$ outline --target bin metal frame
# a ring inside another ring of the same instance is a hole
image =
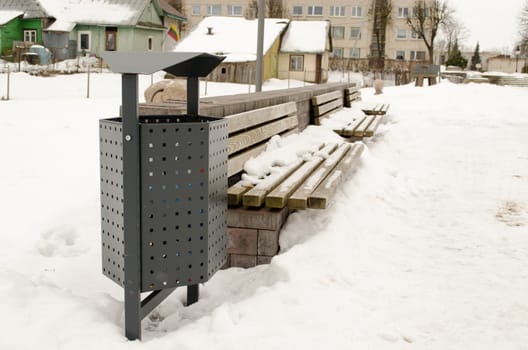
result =
[[[138,108],[138,74],[151,74],[158,71],[164,71],[173,75],[187,78],[187,117],[199,117],[199,77],[205,77],[222,62],[225,57],[196,52],[174,53],[130,52],[107,52],[101,55],[112,71],[122,74],[122,124],[118,132],[122,138],[122,147],[115,147],[115,154],[122,150],[122,181],[123,209],[122,223],[124,252],[118,252],[116,259],[122,260],[124,272],[122,284],[124,288],[125,334],[129,340],[141,339],[141,320],[174,291],[177,287],[160,288],[153,291],[142,300],[141,295],[142,290],[141,221],[141,152],[140,119]],[[198,282],[187,285],[187,306],[197,302],[199,297],[199,287]]]

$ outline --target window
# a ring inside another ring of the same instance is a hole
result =
[[[398,17],[401,18],[405,18],[409,17],[409,8],[405,7],[403,7],[398,8]]]
[[[396,34],[397,39],[406,39],[407,37],[407,30],[405,29],[397,29],[397,36]]]
[[[405,51],[396,51],[396,59],[403,60],[405,59]]]
[[[358,39],[361,38],[361,32],[359,27],[352,27],[351,29],[351,33],[350,38],[354,39]]]
[[[351,48],[349,54],[350,58],[359,59],[360,57],[360,48]]]
[[[331,29],[331,34],[333,39],[343,39],[344,37],[344,27],[342,26],[332,26]]]
[[[33,42],[33,43],[37,42],[37,31],[35,30],[25,30],[23,31],[24,37],[24,42]]]
[[[344,17],[345,15],[345,6],[330,6],[330,11],[329,16],[334,17]]]
[[[323,7],[321,6],[308,6],[307,16],[322,16],[323,14]]]
[[[425,51],[410,51],[410,60],[425,60]]]
[[[110,51],[115,51],[117,48],[117,27],[108,27],[106,28],[105,37],[105,50]]]
[[[192,10],[191,14],[194,16],[199,16],[201,11],[200,5],[192,5]]]
[[[221,5],[219,4],[217,5],[208,5],[207,10],[207,14],[210,16],[220,16],[221,14]]]
[[[302,55],[290,55],[290,71],[303,71],[304,69],[304,56]]]
[[[332,52],[332,56],[336,58],[342,58],[343,56],[343,48],[339,47],[334,47]]]
[[[240,5],[228,5],[228,16],[242,16],[242,6]]]
[[[351,11],[351,16],[354,17],[361,17],[362,15],[362,8],[359,6],[352,6]]]
[[[78,34],[78,50],[81,51],[90,51],[91,47],[91,32],[87,31],[80,31]]]
[[[420,34],[416,32],[413,29],[411,32],[411,38],[414,39],[421,39]]]
[[[148,51],[152,51],[153,49],[153,38],[149,36],[148,39]]]
[[[426,7],[425,10],[425,16],[424,16],[425,18],[429,17],[430,9],[431,8]],[[413,9],[413,17],[418,17],[418,10],[415,6]]]
[[[301,6],[293,6],[292,13],[293,16],[302,16],[303,14],[303,7]]]

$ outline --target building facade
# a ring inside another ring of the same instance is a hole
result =
[[[341,58],[363,59],[380,56],[376,49],[373,16],[375,4],[380,1],[374,0],[286,0],[282,2],[283,17],[295,20],[329,20],[331,27],[332,44],[333,48],[332,57]],[[384,49],[381,54],[384,59],[427,60],[427,51],[422,39],[410,30],[406,23],[406,17],[412,13],[414,0],[393,0],[390,18],[384,31]],[[251,0],[184,0],[182,8],[184,16],[188,19],[183,33],[191,31],[204,17],[213,16],[255,17],[255,10]]]

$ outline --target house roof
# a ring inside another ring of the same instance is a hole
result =
[[[321,53],[329,49],[327,44],[329,29],[329,21],[291,21],[285,34],[281,46],[281,51],[288,52]]]
[[[39,0],[43,5],[57,20],[46,30],[55,31],[71,31],[76,24],[101,25],[136,25],[145,8],[150,4],[151,0]]]
[[[0,25],[3,25],[9,22],[15,18],[23,15],[24,13],[23,11],[7,10],[8,11],[0,10]]]
[[[159,5],[166,16],[174,18],[184,21],[188,20],[187,19],[184,15],[165,0],[157,0]]]
[[[9,11],[23,11],[24,17],[29,19],[34,18],[46,18],[50,17],[44,9],[37,0],[0,0],[0,12]]]
[[[210,16],[205,18],[184,38],[177,44],[173,51],[178,52],[204,52],[226,56],[225,62],[247,62],[256,60],[258,20],[248,20],[243,18]],[[267,18],[265,21],[263,50],[265,54],[285,29],[289,20],[283,19]],[[212,35],[207,34],[208,28],[212,28]]]

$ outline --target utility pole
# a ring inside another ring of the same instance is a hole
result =
[[[263,66],[263,51],[264,29],[264,22],[265,4],[265,0],[258,0],[258,22],[257,45],[256,72],[255,83],[255,92],[262,92]]]

